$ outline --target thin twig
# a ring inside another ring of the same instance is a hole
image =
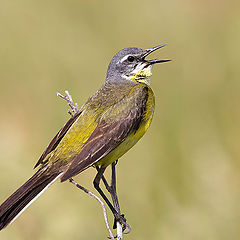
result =
[[[57,92],[57,96],[58,96],[65,100],[66,102],[67,100],[68,106],[69,104],[71,110],[68,110],[68,112],[71,116],[72,117],[76,114],[77,114],[79,110],[78,105],[76,102],[75,105],[71,96],[67,90],[65,92],[67,96],[65,96]]]
[[[117,238],[118,240],[122,240],[123,238],[123,232],[122,225],[118,220],[117,222]]]
[[[71,178],[68,180],[77,187],[82,190],[90,196],[97,200],[100,203],[103,210],[103,213],[106,226],[110,236],[110,239],[115,240],[112,232],[108,222],[107,214],[106,209],[104,204],[100,199],[100,198],[95,195],[87,189],[80,185]]]
[[[77,187],[82,190],[89,195],[94,198],[101,204],[103,211],[105,223],[109,233],[110,237],[110,239],[115,240],[108,222],[106,210],[104,203],[98,197],[88,190],[77,183],[71,178],[68,180]],[[113,175],[112,176],[111,186],[109,186],[103,175],[102,179],[107,189],[111,194],[113,198],[113,203],[115,208],[120,215],[120,209],[117,197],[117,195],[113,197],[112,193],[110,192],[114,191],[116,194],[116,179],[113,178],[116,177],[115,172],[115,167],[116,163],[113,163],[112,166]],[[76,102],[75,105],[71,96],[67,90],[65,91],[66,95],[66,96],[63,95],[57,92],[57,96],[58,96],[65,100],[68,104],[70,108],[71,109],[67,111],[71,116],[72,117],[76,114],[77,114],[79,110],[78,105]],[[116,222],[117,228],[117,234],[116,238],[119,240],[123,240],[123,228],[122,224],[118,221]],[[127,230],[126,234],[130,232],[131,231],[131,227],[127,224],[125,222],[125,227],[127,227],[128,231]]]

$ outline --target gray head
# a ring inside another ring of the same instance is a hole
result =
[[[166,62],[170,61],[169,59],[161,60],[146,60],[145,58],[151,53],[156,50],[165,46],[164,44],[159,46],[147,49],[135,48],[136,47],[125,48],[119,51],[112,59],[108,67],[107,74],[106,82],[114,81],[118,81],[122,79],[126,79],[141,82],[149,83],[149,79],[152,74],[152,64]]]

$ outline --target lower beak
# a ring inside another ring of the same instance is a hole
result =
[[[146,61],[150,64],[160,63],[172,61],[169,59],[163,59],[159,60],[155,59],[153,60],[148,60]]]
[[[156,47],[150,48],[145,51],[147,51],[145,55],[144,54],[143,59],[145,59],[145,57],[146,57],[151,53],[157,50],[158,49],[162,48],[163,47],[167,45],[165,44],[157,46]],[[153,64],[167,62],[172,60],[169,59],[165,59],[157,60],[159,59],[155,59],[153,60],[145,60],[146,62],[152,65]]]

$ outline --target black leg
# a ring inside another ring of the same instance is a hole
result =
[[[111,167],[112,167],[111,185],[111,189],[110,193],[112,197],[113,203],[114,206],[116,210],[120,213],[119,201],[118,200],[116,189],[116,170],[115,165],[116,167],[117,162],[113,162],[115,163],[112,163]]]
[[[110,187],[105,177],[104,176],[103,174],[102,176],[102,180],[108,192],[110,193],[111,189],[111,185]],[[96,167],[96,168],[98,172],[100,168],[97,166]]]
[[[115,162],[113,162],[111,166],[112,170],[111,180],[111,184],[110,191],[109,191],[111,195],[113,203],[113,205],[116,210],[121,217],[124,222],[123,227],[123,231],[125,230],[127,225],[126,224],[126,219],[124,218],[124,214],[121,214],[120,209],[119,203],[117,195],[116,186],[116,169],[115,167],[117,163],[117,161]],[[114,223],[114,224],[113,228],[116,228],[117,220],[119,220],[115,218]]]
[[[113,205],[116,211],[120,214],[120,210],[119,203],[116,191],[116,172],[115,167],[117,163],[117,161],[113,163],[112,162],[111,168],[112,166],[111,184],[112,185],[109,185],[102,172],[102,176],[101,178],[107,190],[110,194],[112,198],[113,202]],[[101,172],[99,167],[96,167],[96,168],[99,173]]]
[[[111,183],[115,184],[114,185],[114,187],[110,186],[109,185],[103,174],[106,168],[100,167],[101,168],[97,167],[96,168],[98,172],[93,182],[95,188],[99,193],[107,204],[111,210],[114,216],[114,225],[113,227],[115,230],[116,226],[116,222],[120,222],[123,226],[123,231],[128,227],[129,230],[131,228],[126,224],[126,220],[124,217],[124,215],[121,215],[120,212],[117,196],[116,191],[116,179],[115,168],[116,162],[115,162],[113,167],[114,169],[114,174],[112,174],[112,178]],[[100,180],[102,179],[103,181],[105,186],[111,195],[111,196],[113,200],[114,206],[113,206],[104,193],[101,189],[99,185],[100,185]]]
[[[99,167],[101,168],[97,168],[98,173],[97,174],[93,182],[93,184],[95,188],[99,193],[107,204],[111,210],[114,215],[114,216],[118,214],[117,212],[106,196],[102,190],[101,189],[99,185],[100,185],[100,180],[102,179],[103,175],[104,172],[106,168]]]
[[[129,233],[131,229],[129,225],[126,224],[126,219],[124,218],[124,214],[121,214],[120,211],[119,203],[116,190],[116,169],[115,167],[117,163],[117,161],[115,161],[111,166],[112,170],[111,181],[111,185],[109,185],[102,172],[102,177],[101,177],[106,188],[110,194],[113,202],[113,206],[115,210],[117,213],[117,215],[113,212],[115,218],[114,219],[114,223],[113,228],[115,229],[117,224],[116,224],[118,220],[123,226],[123,232],[127,227]],[[99,167],[96,167],[97,171],[101,171]]]

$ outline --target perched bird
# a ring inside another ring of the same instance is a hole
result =
[[[68,121],[52,140],[44,152],[35,166],[38,169],[34,175],[8,198],[0,207],[0,230],[4,228],[13,221],[46,189],[59,178],[63,182],[80,173],[91,166],[95,166],[98,172],[94,181],[94,186],[108,203],[116,218],[117,214],[114,208],[100,189],[99,183],[107,166],[117,160],[131,148],[135,145],[148,129],[153,117],[154,109],[154,95],[152,90],[149,85],[152,72],[152,66],[157,63],[167,62],[171,60],[146,60],[146,56],[165,45],[161,45],[156,47],[148,49],[134,48],[134,47],[122,49],[112,59],[108,67],[106,81],[100,89],[88,99],[86,103]]]

